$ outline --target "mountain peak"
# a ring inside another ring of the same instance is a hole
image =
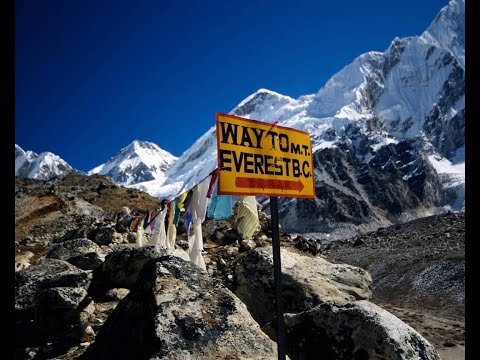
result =
[[[176,157],[167,151],[162,149],[156,144],[152,142],[139,140],[134,140],[128,145],[120,150],[119,154],[123,152],[126,153],[133,152],[141,156],[142,156],[142,153],[152,153],[155,157],[157,153],[166,158]]]
[[[15,144],[15,157],[21,156],[25,154],[25,152],[19,145]]]
[[[451,0],[438,14],[429,26],[426,31],[422,34],[422,38],[435,44],[439,47],[447,50],[451,52],[463,69],[465,69],[465,0]]]
[[[252,100],[260,98],[264,99],[266,97],[279,99],[284,98],[288,98],[292,100],[294,100],[293,99],[289,97],[271,90],[263,88],[260,88],[255,92],[248,96],[242,101],[237,105],[235,109],[243,106],[248,103],[252,102]]]
[[[154,143],[146,141],[136,140],[120,150],[114,157],[110,158],[107,162],[96,167],[88,172],[89,175],[94,174],[104,175],[110,178],[119,185],[123,186],[127,186],[146,181],[162,179],[166,170],[176,161],[177,157],[162,149]]]
[[[157,145],[151,142],[139,140],[135,140],[126,147],[126,148],[130,148],[130,147],[135,149],[142,148],[156,148],[160,149]]]
[[[15,144],[15,176],[46,180],[56,177],[65,175],[74,170],[69,164],[57,155],[50,152],[43,152],[39,154],[32,151],[24,151],[19,145]]]
[[[289,103],[297,103],[297,101],[290,97],[267,89],[261,88],[246,98],[235,107],[231,112],[234,115],[246,117],[263,121],[274,121],[269,118],[265,118],[265,112],[267,111],[271,114],[275,113],[274,109],[282,107]]]
[[[275,96],[281,97],[285,96],[277,92],[264,88],[260,88],[253,94],[252,95],[256,94],[260,94],[264,93],[269,94]]]

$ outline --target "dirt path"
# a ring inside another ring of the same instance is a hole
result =
[[[401,307],[383,303],[376,304],[393,314],[412,327],[428,340],[436,348],[443,360],[456,360],[465,359],[465,322],[432,315],[424,310],[419,310],[406,307]]]

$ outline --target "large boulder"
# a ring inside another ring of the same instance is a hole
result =
[[[114,228],[110,225],[105,225],[96,228],[90,232],[88,236],[93,240],[99,245],[107,245],[113,242],[115,242],[115,236],[116,232]]]
[[[292,359],[313,360],[319,358],[318,353],[325,360],[375,359],[392,360],[405,360],[409,359],[430,360],[440,360],[438,353],[432,345],[415,330],[387,311],[367,301],[357,301],[347,305],[321,304],[308,311],[302,313],[285,315],[287,352]]]
[[[101,249],[97,244],[90,240],[85,238],[78,238],[80,239],[69,240],[56,245],[46,254],[46,258],[64,260],[84,270],[92,270],[101,265],[105,259]]]
[[[166,255],[164,250],[152,245],[139,247],[133,246],[122,246],[122,248],[107,255],[105,261],[100,269],[101,271],[103,280],[107,286],[121,288],[131,289],[137,280],[141,269],[148,260]],[[175,248],[172,255],[182,258],[185,260],[189,260],[188,254],[180,248]]]
[[[70,300],[78,304],[78,293],[86,294],[81,289],[86,290],[91,282],[92,274],[82,270],[63,260],[53,259],[43,259],[35,265],[15,274],[15,309],[17,312],[28,313],[34,312],[38,310],[41,304],[40,300],[44,298],[41,293],[55,291],[51,289],[61,288],[62,296],[58,298],[59,302],[52,302],[47,305],[53,310],[57,307],[62,308],[65,301],[60,299],[64,295],[71,290],[72,295],[75,299]]]
[[[296,313],[307,310],[321,303],[328,302],[343,304],[359,300],[371,298],[371,277],[369,273],[361,268],[345,264],[334,264],[319,256],[311,257],[298,254],[282,248],[281,253],[283,292],[283,301],[285,312]],[[273,257],[271,247],[261,247],[249,252],[235,269],[236,288],[235,293],[245,303],[256,320],[262,326],[274,320],[275,308],[275,296],[273,274]]]
[[[21,353],[26,347],[40,345],[48,343],[57,348],[71,345],[79,342],[85,325],[82,321],[83,312],[92,302],[87,292],[93,273],[82,270],[63,260],[47,258],[24,270],[15,274],[15,318],[16,322],[15,331],[17,340],[16,349]]]
[[[242,302],[230,291],[218,282],[211,279],[206,272],[191,263],[174,256],[166,256],[146,262],[137,282],[130,292],[117,306],[98,333],[94,342],[79,359],[167,359],[171,360],[206,359],[276,359],[276,344],[267,337],[253,319]]]

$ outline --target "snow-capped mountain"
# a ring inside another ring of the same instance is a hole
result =
[[[465,26],[465,0],[452,0],[439,13],[423,34],[401,39],[396,37],[385,52],[369,52],[361,55],[337,73],[315,94],[305,95],[295,99],[262,88],[244,100],[229,113],[270,123],[280,118],[279,125],[310,132],[314,153],[316,199],[312,200],[304,199],[281,199],[280,221],[285,230],[303,232],[324,232],[329,234],[363,230],[430,214],[444,207],[458,210],[464,208],[465,114],[464,86],[465,68],[464,36]],[[167,170],[164,179],[140,183],[135,186],[157,197],[173,198],[194,186],[217,167],[216,128],[212,127],[180,156],[178,161]]]
[[[42,180],[48,180],[58,176],[63,176],[75,170],[66,162],[58,156],[50,152],[42,152],[40,155],[32,151],[24,151],[19,145],[15,144],[15,176],[31,178]]]
[[[105,163],[98,166],[88,172],[88,175],[96,174],[105,175],[121,186],[129,186],[141,182],[154,180],[159,181],[163,180],[165,171],[177,160],[177,157],[162,149],[157,145],[151,142],[135,140],[130,144],[122,149],[113,157]]]

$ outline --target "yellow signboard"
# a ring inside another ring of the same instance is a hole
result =
[[[218,183],[218,194],[292,197],[315,198],[311,141],[308,133],[294,129],[254,120],[246,119],[231,115],[216,113],[216,122],[219,178]]]

